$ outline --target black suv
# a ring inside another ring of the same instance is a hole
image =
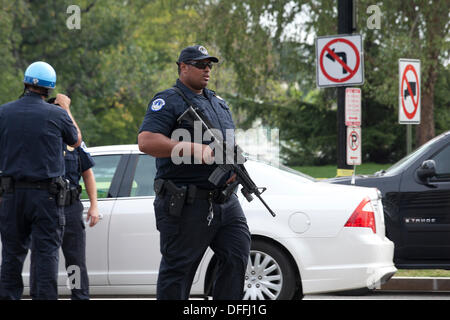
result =
[[[450,130],[434,138],[401,160],[385,171],[377,171],[374,175],[366,176],[356,175],[355,180],[355,186],[377,187],[382,193],[385,216],[386,231],[388,238],[395,243],[394,261],[397,268],[408,269],[426,269],[430,268],[445,269],[450,269]],[[325,180],[332,183],[345,184],[351,184],[352,177],[341,177]]]

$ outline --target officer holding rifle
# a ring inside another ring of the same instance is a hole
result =
[[[229,135],[235,128],[229,108],[224,100],[207,88],[213,63],[218,63],[218,58],[209,55],[204,46],[194,45],[182,50],[177,62],[179,77],[174,87],[156,94],[150,103],[139,132],[138,141],[140,150],[156,158],[157,173],[155,180],[156,197],[154,203],[157,228],[160,233],[160,248],[162,256],[157,286],[157,299],[188,299],[194,275],[206,249],[210,246],[217,258],[212,290],[213,299],[242,299],[245,273],[250,249],[250,234],[244,214],[237,197],[227,186],[235,187],[236,175],[232,170],[226,171],[221,175],[222,181],[213,183],[208,179],[218,166],[211,139],[204,136],[204,128],[200,127],[200,133],[187,121],[180,118],[190,105],[194,105],[228,144],[234,145],[234,137]],[[174,135],[189,132],[190,140],[179,141]]]

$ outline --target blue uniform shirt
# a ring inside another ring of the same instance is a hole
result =
[[[86,148],[84,141],[80,147],[74,148],[64,145],[64,147],[65,171],[66,169],[64,177],[70,181],[71,186],[78,186],[81,177],[81,173],[93,167],[95,163],[93,159],[89,153],[85,150]]]
[[[67,112],[61,108],[46,102],[36,93],[28,93],[20,99],[0,106],[0,176],[12,176],[16,180],[38,181],[65,175],[63,152],[63,143],[70,145],[76,144],[78,137],[77,130]]]
[[[193,129],[187,126],[185,128],[183,123],[179,126],[177,122],[178,117],[188,108],[187,104],[179,94],[172,88],[156,94],[150,103],[139,132],[147,131],[155,133],[160,133],[170,138],[172,133],[175,129],[182,128],[188,130],[194,139],[194,134]],[[205,88],[202,94],[197,94],[193,92],[188,88],[178,79],[176,85],[196,107],[198,107],[211,123],[213,127],[221,131],[223,140],[230,138],[230,134],[225,131],[228,129],[235,129],[230,110],[228,106],[224,100],[216,96],[214,92]],[[216,187],[208,181],[208,178],[217,165],[197,164],[178,164],[174,164],[170,158],[157,158],[156,163],[157,171],[156,178],[169,179],[179,185],[194,184],[201,188],[211,189]],[[208,144],[212,141],[203,141],[204,144]]]

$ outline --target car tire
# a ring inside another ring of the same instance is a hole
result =
[[[250,255],[245,278],[244,293],[244,300],[290,300],[295,298],[297,293],[302,290],[300,288],[300,281],[293,263],[287,253],[278,246],[268,241],[260,239],[252,239]]]

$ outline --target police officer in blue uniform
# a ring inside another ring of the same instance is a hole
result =
[[[84,141],[80,147],[75,148],[65,145],[64,153],[65,157],[66,172],[65,176],[70,182],[69,196],[67,197],[66,204],[64,211],[66,222],[62,245],[62,250],[65,260],[65,266],[68,271],[69,279],[75,277],[74,282],[70,283],[71,287],[71,296],[72,300],[89,300],[89,282],[86,264],[86,239],[85,224],[82,217],[84,208],[80,200],[80,196],[82,190],[79,181],[82,176],[90,202],[90,206],[87,215],[87,221],[92,228],[99,220],[97,201],[97,192],[95,178],[92,168],[95,164],[93,159],[87,151]],[[75,278],[79,276],[79,279]]]
[[[23,97],[0,107],[0,169],[2,200],[0,208],[0,230],[2,246],[2,259],[0,277],[0,299],[21,299],[23,292],[22,270],[24,261],[31,245],[34,251],[33,255],[36,279],[35,299],[57,299],[57,280],[59,253],[65,221],[63,209],[67,185],[63,178],[64,173],[63,142],[75,148],[81,144],[81,134],[69,110],[70,98],[61,94],[57,94],[56,101],[61,107],[50,104],[45,101],[56,82],[56,73],[50,65],[44,62],[35,62],[29,66],[25,72],[24,82],[25,86]]]
[[[178,61],[179,78],[174,87],[156,94],[150,103],[139,132],[138,141],[140,150],[156,158],[157,173],[155,180],[156,197],[154,203],[157,228],[160,233],[160,250],[162,255],[157,286],[157,299],[188,299],[194,275],[206,249],[210,246],[217,258],[217,271],[213,280],[213,299],[242,299],[245,273],[250,249],[250,234],[244,214],[237,197],[234,193],[227,200],[218,202],[216,196],[220,190],[207,179],[217,166],[214,162],[213,148],[209,146],[210,140],[206,139],[183,141],[170,138],[179,129],[185,129],[193,138],[196,134],[193,129],[177,122],[178,117],[188,108],[187,100],[193,103],[222,135],[225,141],[230,136],[229,131],[235,129],[230,110],[225,101],[206,88],[213,64],[218,62],[217,58],[209,55],[204,46],[196,45],[182,49]],[[174,158],[179,152],[175,150],[182,150],[184,159],[194,157],[190,163],[180,162]],[[235,176],[230,176],[221,188],[234,181]]]
[[[96,184],[95,177],[92,168],[95,164],[93,159],[87,151],[85,143],[83,141],[81,147],[73,148],[64,144],[63,154],[65,161],[65,173],[64,178],[68,180],[70,184],[65,202],[64,213],[66,221],[62,243],[62,250],[65,260],[65,264],[68,274],[72,300],[89,300],[89,282],[86,264],[86,239],[85,224],[82,217],[84,208],[80,200],[82,189],[79,182],[82,176],[90,202],[86,223],[90,221],[90,227],[93,227],[99,220]],[[35,273],[31,272],[31,296],[34,297],[35,291]],[[34,261],[31,264],[31,271],[34,270]],[[49,102],[55,102],[52,98]]]

